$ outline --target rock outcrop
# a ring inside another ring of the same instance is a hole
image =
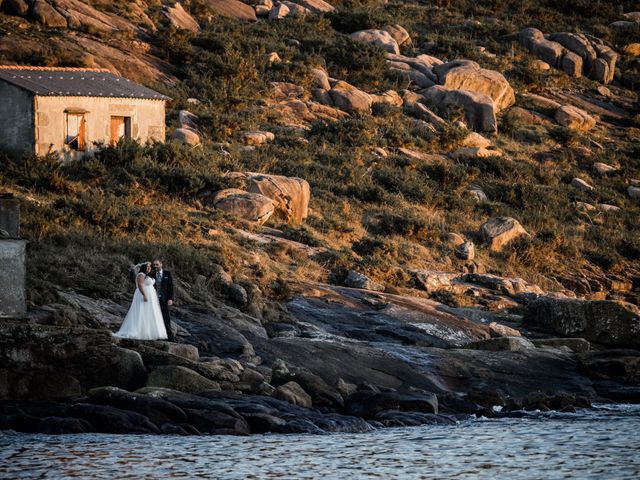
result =
[[[347,112],[352,113],[359,112],[370,113],[372,102],[371,96],[367,93],[360,90],[346,82],[340,81],[335,83],[328,93],[333,105],[338,108]]]
[[[488,244],[490,249],[494,251],[500,251],[504,249],[507,244],[519,237],[529,235],[519,222],[515,219],[508,217],[496,217],[482,224],[480,228],[480,233],[484,242]]]
[[[393,36],[389,32],[382,30],[371,29],[369,30],[364,30],[352,33],[350,37],[355,40],[381,47],[388,52],[394,54],[399,54],[400,50],[398,44]]]
[[[639,348],[640,344],[640,310],[634,305],[622,302],[610,301],[593,301],[547,297],[541,297],[529,304],[525,318],[526,324],[532,327],[546,329],[563,336],[579,336],[593,342],[610,346]]]
[[[533,28],[528,28],[519,32],[517,36],[520,43],[532,53],[548,64],[556,68],[561,69],[573,77],[587,76],[604,84],[610,83],[614,77],[618,54],[601,40],[593,36],[564,32],[553,33],[545,36],[540,30]]]
[[[513,89],[503,75],[499,72],[482,68],[475,62],[468,60],[458,60],[434,66],[433,71],[437,76],[439,84],[449,90],[460,90],[469,91],[488,96],[493,102],[494,109],[496,113],[516,103]]]
[[[561,125],[573,130],[584,131],[588,131],[595,127],[597,121],[585,111],[573,106],[562,106],[555,112],[555,120]]]
[[[255,10],[250,6],[238,0],[203,0],[206,6],[216,13],[222,16],[235,19],[249,21],[257,21]]]
[[[306,180],[294,177],[288,177],[273,175],[249,173],[247,176],[247,191],[257,194],[260,194],[271,199],[275,207],[275,214],[285,223],[301,224],[308,217],[308,206],[311,195],[309,183]]]
[[[163,13],[172,25],[176,28],[186,30],[193,32],[198,32],[200,28],[197,22],[190,14],[185,11],[180,3],[176,3],[173,5],[168,5],[163,8]]]
[[[177,141],[188,145],[197,146],[201,144],[201,141],[199,136],[193,129],[189,128],[185,128],[181,127],[174,130],[172,134],[172,139]]]
[[[437,85],[419,92],[423,95],[426,104],[433,106],[436,110],[445,114],[450,111],[451,107],[461,107],[464,111],[467,124],[474,130],[482,132],[493,132],[497,131],[497,124],[494,106],[492,99],[486,95],[465,90],[448,90],[444,87]]]
[[[243,219],[260,224],[265,223],[273,214],[275,210],[274,203],[272,199],[259,193],[252,193],[237,189],[229,189],[218,192],[212,200],[213,208],[221,210]]]

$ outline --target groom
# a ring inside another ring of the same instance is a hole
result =
[[[174,295],[173,281],[171,272],[163,270],[162,260],[155,258],[152,263],[153,269],[153,278],[155,278],[155,286],[158,296],[164,323],[167,333],[168,340],[173,342],[175,339],[171,327],[171,322],[169,312],[169,307],[173,305]]]

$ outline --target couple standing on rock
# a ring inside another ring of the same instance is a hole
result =
[[[171,341],[175,341],[171,326],[169,307],[173,305],[174,294],[173,281],[171,273],[163,269],[163,263],[158,259],[154,259],[153,262],[144,262],[135,266],[136,274],[135,280],[137,287],[129,310],[119,330],[114,336],[122,338],[145,340],[167,339]]]

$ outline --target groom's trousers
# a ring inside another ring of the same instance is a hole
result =
[[[171,327],[171,323],[169,311],[169,307],[167,301],[162,298],[159,298],[160,307],[163,318],[163,320],[167,334],[168,340],[173,342],[175,339]]]

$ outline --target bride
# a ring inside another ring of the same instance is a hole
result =
[[[164,324],[157,293],[154,286],[155,280],[148,275],[151,271],[151,262],[146,262],[135,266],[139,272],[136,276],[136,281],[137,287],[129,310],[119,330],[115,335],[122,338],[146,340],[167,339],[167,333]]]

